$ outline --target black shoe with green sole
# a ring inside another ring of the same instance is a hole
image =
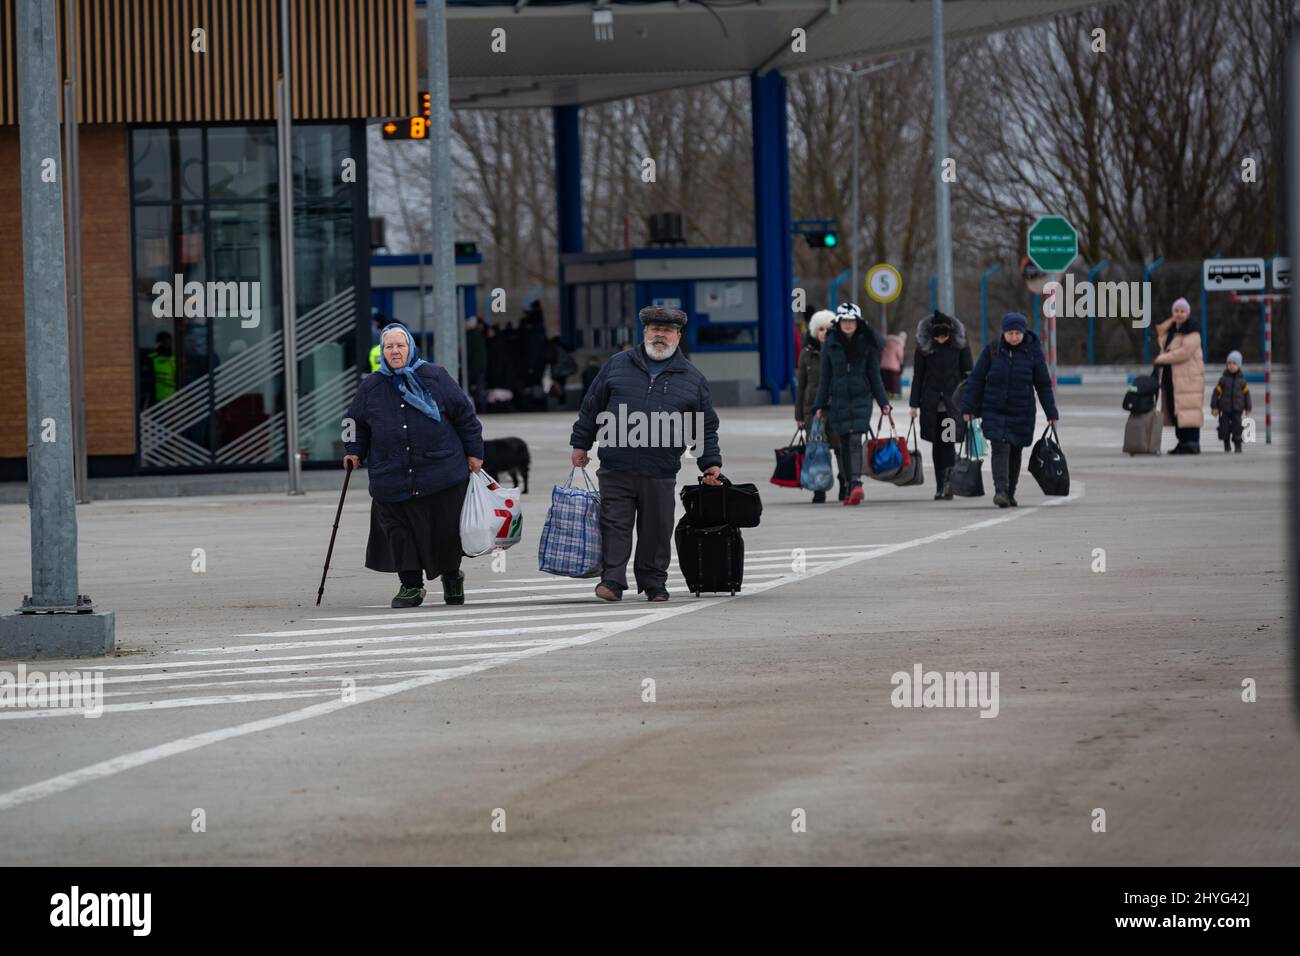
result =
[[[464,574],[462,570],[454,576],[450,575],[442,575],[440,579],[443,587],[444,600],[447,605],[461,605],[465,604],[464,585]]]
[[[426,593],[425,588],[407,587],[403,586],[392,600],[391,608],[405,608],[421,606]]]

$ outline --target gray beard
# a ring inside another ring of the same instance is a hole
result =
[[[670,358],[677,351],[677,344],[672,344],[658,348],[647,342],[645,348],[648,356],[655,361],[661,361]]]

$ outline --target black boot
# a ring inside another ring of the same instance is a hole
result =
[[[812,500],[813,503],[824,503],[826,500],[826,495],[825,491],[816,491]]]
[[[445,604],[450,605],[461,605],[465,604],[464,585],[464,573],[461,571],[454,575],[443,574],[440,579],[442,584]]]
[[[1235,453],[1243,453],[1243,443],[1239,441],[1235,443]]]

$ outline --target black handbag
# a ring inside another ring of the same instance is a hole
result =
[[[720,476],[721,485],[705,485],[701,476],[697,485],[683,487],[680,494],[688,522],[692,527],[702,528],[726,525],[736,528],[755,527],[759,525],[762,511],[762,503],[757,487],[752,483],[734,484],[724,476]]]
[[[1044,494],[1050,496],[1064,496],[1069,494],[1070,484],[1068,465],[1060,446],[1055,425],[1049,424],[1033,447],[1028,467],[1030,474],[1034,477]]]
[[[910,460],[891,481],[895,486],[903,487],[921,485],[925,482],[921,452],[915,445],[915,422],[914,418],[908,428],[907,438]]]
[[[982,476],[983,459],[972,458],[973,444],[973,432],[969,428],[959,454],[948,475],[948,485],[954,495],[962,497],[984,497],[985,491]]]
[[[774,450],[776,462],[770,483],[784,487],[801,488],[801,476],[803,459],[805,454],[805,443],[802,431],[797,429],[790,445]]]

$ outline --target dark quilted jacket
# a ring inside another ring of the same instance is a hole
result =
[[[1252,411],[1252,402],[1244,374],[1239,370],[1236,374],[1225,371],[1218,382],[1211,399],[1211,409],[1227,413]]]
[[[390,379],[375,371],[362,382],[346,414],[356,423],[356,440],[344,443],[347,453],[359,456],[368,469],[370,495],[377,501],[394,502],[427,495],[455,484],[468,476],[467,456],[484,457],[481,427],[470,399],[442,367],[428,362],[416,370],[436,400],[442,419],[436,422],[403,400]]]
[[[717,433],[719,424],[706,378],[678,349],[652,381],[644,356],[644,346],[639,346],[609,357],[586,393],[569,441],[572,447],[587,450],[591,449],[602,428],[596,417],[606,411],[617,418],[621,408],[624,416],[639,412],[647,416],[662,412],[703,413],[703,453],[694,451],[700,471],[722,463]],[[613,447],[602,442],[597,456],[602,468],[647,477],[676,477],[685,447]]]
[[[854,432],[867,432],[871,424],[874,399],[883,406],[890,405],[880,375],[880,344],[875,332],[860,320],[851,339],[845,336],[838,325],[834,326],[822,346],[820,364],[820,380],[813,406],[827,416],[834,431],[841,436]]]
[[[986,439],[1027,447],[1034,443],[1035,391],[1049,421],[1058,417],[1051,385],[1050,373],[1037,337],[1031,332],[1026,332],[1021,344],[1013,350],[1001,335],[983,350],[963,389],[960,412],[982,418],[982,429]]]

